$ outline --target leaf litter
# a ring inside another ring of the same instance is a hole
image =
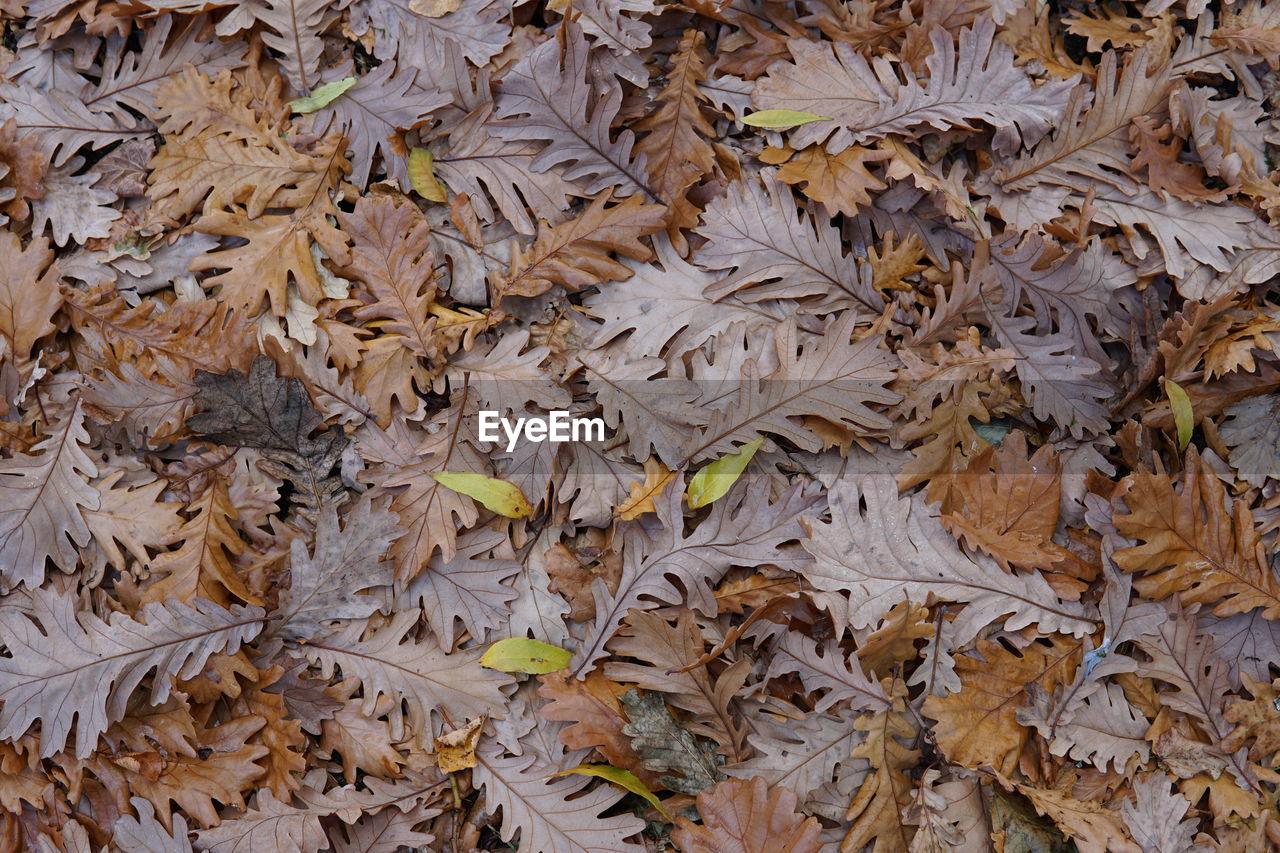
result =
[[[1150,2],[623,0],[272,0],[0,1],[0,254],[0,850],[526,851],[530,853],[941,853],[945,851],[1258,851],[1280,846],[1280,557],[1280,238],[1276,229],[1280,2]],[[599,424],[602,435],[561,442],[534,422],[561,416]],[[484,417],[521,422],[524,440],[486,441]]]

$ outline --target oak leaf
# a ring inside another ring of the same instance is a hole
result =
[[[697,795],[697,807],[702,823],[697,825],[679,816],[671,837],[686,853],[766,853],[771,850],[780,853],[817,853],[821,848],[818,820],[798,813],[796,795],[784,788],[774,788],[771,792],[762,777],[749,780],[729,779]]]
[[[854,629],[867,627],[902,600],[922,602],[932,598],[968,603],[954,623],[960,642],[968,642],[984,626],[1003,617],[1009,631],[1037,622],[1044,633],[1059,632],[1081,635],[1091,629],[1081,605],[1060,601],[1046,582],[1037,575],[1008,575],[984,556],[967,557],[928,510],[921,494],[900,499],[892,477],[875,473],[864,479],[861,491],[853,482],[836,482],[829,496],[833,519],[828,523],[806,518],[804,546],[818,560],[802,572],[817,589],[850,593],[848,617]]]
[[[858,142],[892,133],[907,134],[920,125],[967,128],[977,119],[999,128],[994,142],[997,150],[1010,150],[1021,140],[1034,145],[1053,125],[1065,107],[1073,81],[1056,81],[1034,86],[1022,71],[1014,66],[1012,50],[994,39],[995,25],[989,17],[960,32],[958,49],[946,30],[934,30],[931,36],[933,50],[926,62],[930,79],[922,85],[908,67],[898,69],[906,78],[904,84],[890,64],[882,59],[871,65],[848,44],[825,45],[795,38],[787,43],[793,61],[775,63],[756,87],[752,101],[761,109],[786,108],[834,116],[834,123],[821,122],[805,125],[790,134],[794,148],[824,142],[833,155]]]
[[[193,606],[177,602],[148,604],[140,612],[143,622],[119,613],[104,621],[90,613],[77,612],[72,596],[42,589],[33,593],[29,611],[13,603],[0,609],[0,633],[11,656],[0,660],[0,728],[5,737],[19,737],[35,722],[41,722],[40,749],[43,758],[63,749],[74,725],[77,757],[85,758],[95,750],[98,735],[123,716],[130,695],[154,669],[150,700],[155,705],[168,698],[174,678],[187,678],[199,672],[210,655],[237,647],[260,633],[264,620],[261,608],[237,607],[227,610],[202,601]]]
[[[86,481],[99,473],[98,465],[86,454],[83,446],[89,442],[82,405],[77,401],[45,438],[25,453],[0,462],[0,556],[4,562],[3,575],[11,584],[23,583],[32,588],[40,586],[45,579],[45,560],[50,557],[64,573],[73,570],[77,560],[76,547],[88,544],[91,532],[84,514],[100,507],[99,490]]]
[[[1029,736],[1028,731],[1018,724],[1018,711],[1031,684],[1048,691],[1070,680],[1082,654],[1081,643],[1050,639],[1046,642],[1039,640],[1014,653],[998,643],[980,641],[974,654],[958,655],[956,670],[963,686],[959,692],[946,697],[928,696],[922,712],[938,721],[934,729],[940,747],[950,760],[968,767],[990,766],[1003,773],[1011,772]]]
[[[513,246],[508,272],[496,274],[491,283],[495,302],[507,296],[535,296],[558,284],[571,291],[610,281],[628,278],[632,270],[609,255],[614,252],[636,260],[649,260],[652,251],[638,239],[663,228],[662,207],[643,204],[635,195],[606,209],[607,195],[601,195],[579,216],[557,226],[541,226],[536,240],[528,247]]]
[[[1181,489],[1176,490],[1168,474],[1139,472],[1130,476],[1125,493],[1129,511],[1114,517],[1119,533],[1139,540],[1139,545],[1116,552],[1115,561],[1125,572],[1140,573],[1134,584],[1145,596],[1162,599],[1177,591],[1183,602],[1211,604],[1217,616],[1227,616],[1260,607],[1265,618],[1280,616],[1280,586],[1255,531],[1252,514],[1243,501],[1228,502],[1225,487],[1194,448],[1188,448]]]

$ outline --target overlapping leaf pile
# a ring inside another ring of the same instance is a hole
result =
[[[0,0],[6,30],[0,75],[0,849],[48,851],[525,851],[529,853],[911,851],[1258,851],[1278,845],[1280,530],[1280,186],[1276,177],[1280,2],[880,0],[533,0]],[[605,421],[606,441],[488,443],[478,430],[481,410],[528,418],[557,410]],[[481,665],[490,643],[526,636],[572,651],[570,666],[531,678]],[[683,500],[695,471],[748,445],[759,450],[724,496]],[[440,473],[482,475],[519,488],[532,511],[493,512]]]

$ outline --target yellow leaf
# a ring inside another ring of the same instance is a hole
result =
[[[743,123],[749,126],[767,129],[785,129],[818,121],[828,121],[832,118],[807,112],[779,109],[771,109],[755,112],[746,116],[742,119]]]
[[[441,772],[450,773],[475,767],[477,763],[475,753],[486,717],[482,715],[468,721],[459,728],[435,738],[436,758],[438,767]]]
[[[1185,450],[1190,441],[1195,423],[1193,408],[1189,398],[1184,389],[1172,380],[1164,379],[1164,385],[1165,391],[1169,399],[1175,420],[1178,442],[1180,451]]]
[[[438,18],[455,11],[460,6],[461,0],[411,0],[408,7],[411,12],[430,18]]]
[[[289,104],[290,109],[296,113],[305,114],[313,112],[327,106],[356,84],[357,77],[347,77],[340,80],[324,84],[312,91],[310,95],[293,100]]]
[[[422,197],[432,202],[444,202],[448,199],[445,189],[434,176],[433,165],[433,155],[426,149],[416,148],[411,150],[408,159],[408,172],[412,188]]]
[[[669,817],[661,802],[644,783],[630,771],[605,764],[583,764],[573,768],[558,772],[553,776],[562,776],[572,774],[592,776],[604,779],[643,798],[665,816]]]
[[[746,444],[737,453],[726,454],[699,470],[690,481],[686,491],[686,495],[689,506],[695,509],[711,503],[724,495],[738,479],[763,442],[763,437]]]
[[[570,652],[556,646],[533,639],[523,638],[511,638],[497,641],[487,649],[480,660],[482,666],[505,672],[520,672],[530,674],[542,674],[552,672],[567,666],[571,658]]]
[[[644,482],[636,482],[631,484],[629,497],[622,502],[617,508],[618,517],[623,520],[632,520],[645,513],[657,511],[653,502],[661,496],[669,482],[674,478],[675,474],[655,457],[651,457],[644,462]]]
[[[518,487],[510,483],[479,474],[467,472],[439,472],[431,475],[437,482],[449,489],[471,497],[492,511],[509,518],[519,518],[529,515],[533,508]]]

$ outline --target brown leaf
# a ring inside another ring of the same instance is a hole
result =
[[[1072,679],[1083,654],[1081,643],[1058,639],[1035,641],[1016,653],[995,642],[979,642],[976,655],[957,655],[956,671],[963,686],[959,692],[945,697],[929,696],[922,711],[938,722],[934,729],[939,746],[951,761],[973,768],[988,765],[1003,773],[1011,773],[1030,734],[1018,723],[1017,710],[1025,703],[1027,686],[1034,684],[1047,691]]]
[[[558,284],[571,291],[610,281],[630,278],[631,272],[628,267],[609,256],[614,252],[637,261],[651,258],[651,250],[638,239],[663,228],[663,210],[661,206],[643,204],[637,196],[632,196],[610,207],[605,206],[609,198],[607,194],[598,197],[577,217],[557,226],[542,225],[536,240],[528,247],[513,246],[508,272],[495,274],[491,284],[495,304],[507,296],[535,296]]]
[[[792,156],[777,172],[778,178],[790,185],[798,186],[806,196],[824,205],[827,211],[853,216],[859,208],[873,201],[869,193],[885,189],[887,185],[868,170],[866,165],[890,158],[890,152],[853,146],[833,155],[820,145],[811,145]]]
[[[1162,473],[1135,473],[1126,481],[1124,495],[1130,511],[1114,516],[1119,533],[1140,540],[1141,544],[1116,552],[1115,561],[1125,572],[1140,573],[1134,585],[1146,596],[1161,599],[1178,592],[1183,602],[1212,604],[1216,615],[1225,616],[1261,607],[1268,618],[1280,615],[1280,583],[1268,564],[1247,503],[1237,499],[1229,504],[1224,486],[1212,471],[1206,468],[1194,446],[1187,451],[1181,489],[1176,489],[1169,475]]]
[[[668,207],[668,232],[681,255],[687,255],[689,249],[678,229],[695,226],[700,210],[687,198],[687,190],[713,170],[715,161],[713,149],[707,140],[716,135],[704,115],[707,98],[698,85],[706,80],[707,53],[704,32],[691,29],[684,33],[672,60],[665,87],[657,97],[658,107],[635,125],[635,129],[649,132],[636,145],[636,153],[645,155],[650,185]]]
[[[540,708],[539,713],[550,720],[570,722],[560,733],[560,740],[571,749],[596,748],[610,765],[631,771],[652,788],[657,786],[659,773],[645,769],[632,746],[631,739],[621,731],[629,721],[617,696],[623,689],[598,672],[593,672],[584,680],[574,680],[563,670],[539,676],[541,683],[538,693],[551,701]]]
[[[685,817],[678,817],[671,838],[687,853],[817,853],[821,848],[818,820],[798,813],[796,794],[781,788],[770,791],[763,779],[757,777],[750,780],[728,779],[697,795],[697,806],[703,825],[695,825]]]
[[[989,447],[970,461],[968,471],[957,478],[955,493],[962,506],[942,517],[943,525],[960,536],[972,547],[991,555],[1009,572],[1014,567],[1029,569],[1047,569],[1062,558],[1059,547],[1050,540],[1057,528],[1060,491],[1059,463],[1050,446],[1042,446],[1027,460],[1024,434],[1015,429],[1007,435],[998,450]]]

